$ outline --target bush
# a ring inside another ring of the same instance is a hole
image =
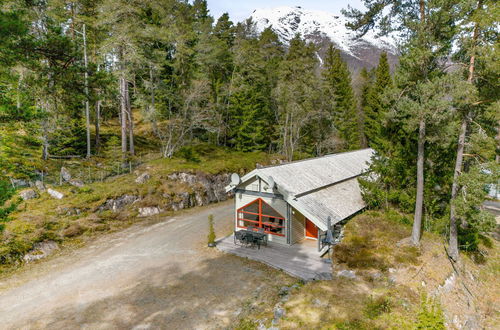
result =
[[[15,189],[9,184],[7,180],[0,180],[0,233],[4,231],[5,226],[3,223],[7,222],[9,214],[15,211],[17,207],[20,204],[21,200],[19,197],[17,200],[11,202],[8,206],[4,207],[4,204],[15,194]]]
[[[77,119],[72,119],[70,120],[60,120],[58,123],[58,129],[52,133],[49,139],[49,153],[56,155],[84,155],[86,151],[86,131],[82,121]]]
[[[445,330],[445,324],[444,315],[441,306],[434,300],[429,300],[425,294],[424,294],[421,301],[420,310],[417,317],[416,329],[422,329]]]
[[[215,244],[216,234],[215,236],[214,225],[214,219],[212,214],[208,216],[209,229],[208,240],[208,244]]]
[[[175,156],[185,159],[185,160],[190,162],[199,163],[200,161],[198,152],[197,152],[193,146],[186,146],[181,148],[176,152]]]

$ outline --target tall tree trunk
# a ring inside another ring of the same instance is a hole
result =
[[[83,24],[83,34],[84,56],[84,62],[85,70],[84,75],[85,97],[85,108],[86,130],[86,135],[87,149],[86,158],[91,158],[91,144],[90,123],[90,119],[89,98],[88,75],[88,61],[87,54],[86,31],[86,26],[87,25]],[[72,11],[73,13],[73,6]]]
[[[96,108],[95,127],[95,153],[97,154],[99,153],[100,145],[100,122],[101,104],[101,100],[98,100],[96,103]]]
[[[119,78],[120,84],[120,97],[121,113],[120,117],[121,121],[121,143],[122,157],[125,158],[127,151],[127,105],[125,87],[126,89],[126,82],[124,77],[123,76]]]
[[[129,151],[131,155],[135,155],[134,136],[134,132],[133,134],[134,129],[133,122],[133,115],[131,107],[130,99],[128,82],[125,82],[126,86],[125,88],[126,100],[126,105],[127,109],[126,109],[128,121],[129,142]]]
[[[159,132],[156,119],[155,98],[155,93],[154,76],[153,69],[151,65],[150,66],[150,71],[151,93],[151,105],[149,110],[151,123],[154,134],[158,136]]]
[[[18,111],[20,110],[21,106],[21,89],[23,77],[23,74],[22,69],[19,74],[18,82],[17,87],[16,103],[16,107]]]
[[[425,157],[424,152],[425,144],[426,126],[425,119],[421,118],[419,125],[418,150],[417,163],[417,183],[416,198],[414,218],[411,240],[414,245],[418,245],[421,235],[423,208],[424,186],[424,161]]]
[[[459,190],[458,179],[462,169],[465,140],[467,132],[468,123],[472,114],[470,110],[469,110],[462,120],[458,141],[457,153],[456,158],[450,203],[450,222],[449,245],[449,257],[454,261],[458,261],[459,257],[458,242],[458,236],[456,212],[454,202],[457,196]],[[478,38],[479,32],[478,24],[476,23],[474,27],[472,39],[472,52],[469,65],[468,83],[472,84],[473,82],[475,67],[475,53],[474,48]],[[477,9],[482,8],[482,0],[479,0]]]
[[[420,240],[421,234],[423,210],[424,186],[424,171],[425,149],[426,126],[425,117],[421,117],[419,124],[418,148],[417,161],[417,180],[416,197],[414,217],[411,240],[414,245],[418,245]],[[425,23],[425,0],[420,0],[420,17],[422,28]],[[427,68],[423,66],[423,73],[426,75]],[[422,30],[420,33],[424,33]]]

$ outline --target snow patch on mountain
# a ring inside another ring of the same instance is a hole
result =
[[[345,26],[347,20],[344,16],[322,11],[314,10],[308,10],[297,7],[282,6],[274,8],[256,9],[251,16],[252,20],[256,23],[256,28],[261,33],[265,28],[270,27],[277,33],[282,41],[286,43],[298,33],[308,41],[317,37],[327,37],[340,49],[344,52],[356,57],[356,48],[368,45],[381,49],[385,49],[393,53],[395,52],[395,43],[392,37],[377,37],[377,31],[371,31],[361,38],[355,38],[356,34]]]

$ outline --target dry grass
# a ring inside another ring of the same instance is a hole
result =
[[[353,280],[335,276],[332,281],[312,282],[292,291],[289,299],[283,306],[286,310],[286,316],[276,325],[281,329],[415,329],[422,321],[419,317],[423,310],[422,297],[433,297],[441,307],[436,307],[436,313],[443,309],[448,328],[456,328],[452,321],[456,314],[462,327],[467,318],[476,316],[481,324],[487,328],[498,328],[499,313],[495,302],[500,301],[499,288],[500,263],[497,243],[492,241],[489,247],[483,246],[488,261],[483,264],[476,264],[468,255],[463,255],[463,265],[458,279],[450,290],[445,290],[441,287],[454,270],[445,254],[441,238],[433,234],[425,233],[422,239],[420,248],[401,244],[411,234],[411,227],[398,220],[393,213],[365,212],[349,222],[346,227],[346,235],[342,243],[337,246],[333,255],[334,273],[340,269],[354,270],[358,278]],[[255,324],[250,320],[261,319],[272,320],[272,307],[267,315],[260,314],[255,318],[251,315],[241,320],[239,329],[255,329]],[[439,329],[439,314],[429,316]],[[467,298],[466,286],[470,289],[474,296]],[[271,326],[270,320],[266,325]]]

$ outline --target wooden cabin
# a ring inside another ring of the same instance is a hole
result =
[[[263,228],[269,242],[273,242],[285,245],[292,245],[305,240],[316,240],[327,231],[328,225],[332,226],[347,219],[361,210],[365,207],[357,178],[368,170],[370,160],[374,152],[371,148],[341,153],[256,169],[240,178],[233,174],[231,185],[226,187],[226,191],[234,190],[235,196],[235,231],[242,230],[250,226]]]

